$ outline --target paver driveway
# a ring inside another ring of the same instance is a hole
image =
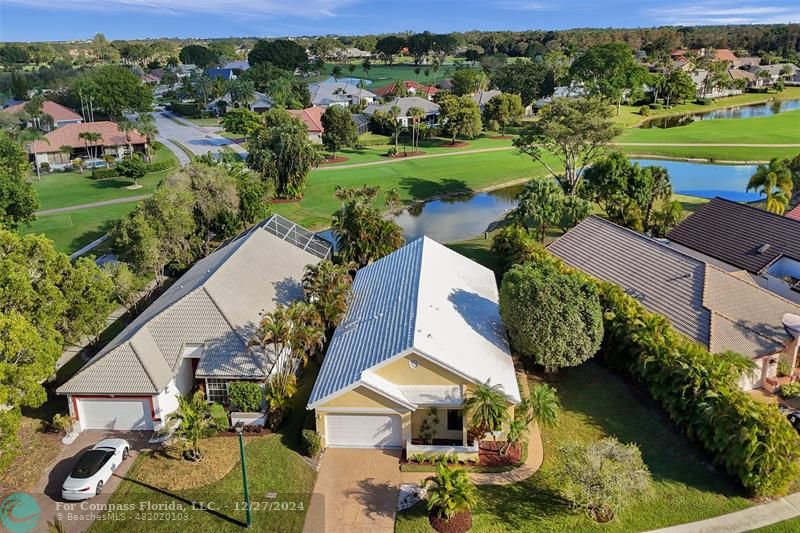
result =
[[[400,481],[399,459],[401,450],[333,449],[326,449],[305,524],[304,533],[314,533],[341,532],[358,533],[362,532],[377,533],[393,532]]]
[[[47,531],[46,522],[60,516],[67,533],[75,533],[85,531],[91,524],[97,515],[102,515],[103,505],[107,503],[110,496],[116,489],[130,467],[139,451],[153,446],[146,442],[153,434],[147,431],[119,432],[121,431],[108,432],[100,430],[86,430],[80,434],[74,442],[64,448],[57,458],[47,469],[41,480],[34,488],[33,493],[41,509],[41,523],[34,531]],[[61,485],[71,471],[75,463],[84,451],[89,449],[104,438],[125,438],[131,446],[130,457],[120,465],[105,485],[101,494],[86,501],[82,506],[80,502],[64,502],[61,498]]]

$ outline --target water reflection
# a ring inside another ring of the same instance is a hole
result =
[[[786,100],[721,109],[688,115],[656,118],[644,122],[640,127],[645,129],[656,128],[668,128],[684,126],[696,121],[721,119],[766,117],[785,112],[800,109],[800,99],[790,99]]]

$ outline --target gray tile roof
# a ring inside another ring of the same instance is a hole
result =
[[[394,106],[400,107],[400,116],[405,116],[410,108],[415,107],[421,108],[427,115],[440,113],[440,109],[439,105],[424,98],[416,96],[396,98],[389,102],[382,104],[370,104],[365,108],[364,113],[368,115],[374,114],[377,110],[388,112]]]
[[[196,375],[200,377],[263,377],[257,358],[245,347],[263,311],[269,312],[278,304],[288,304],[302,297],[301,279],[306,265],[319,262],[319,257],[288,241],[291,235],[280,238],[273,227],[276,217],[272,217],[200,260],[146,309],[71,379],[58,389],[59,393],[131,394],[136,393],[155,394],[163,390],[179,369],[183,347],[188,344],[205,345]]]
[[[684,254],[660,242],[592,215],[549,246],[548,250],[566,263],[600,279],[617,284],[651,311],[667,317],[678,331],[708,347],[714,353],[730,350],[752,357],[780,352],[789,338],[783,329],[782,320],[784,313],[800,314],[800,306],[761,288],[740,272],[731,273]]]
[[[378,97],[375,94],[365,89],[349,83],[339,82],[325,82],[308,85],[311,96],[312,105],[316,105],[324,107],[336,103],[348,103],[352,100],[363,99],[374,99]]]
[[[519,402],[519,395],[513,363],[499,314],[497,287],[493,272],[428,238],[420,238],[357,272],[353,288],[353,300],[342,324],[336,329],[309,401],[310,407],[360,382],[379,388],[380,383],[370,369],[383,362],[413,350],[440,365],[475,382],[489,382],[500,386],[511,402]],[[384,392],[393,397],[403,392],[393,383],[391,389],[384,387]]]
[[[759,273],[782,254],[800,261],[800,221],[770,213],[760,209],[743,204],[716,197],[682,222],[666,236],[669,240],[696,251],[752,273]],[[766,243],[767,249],[762,248]]]

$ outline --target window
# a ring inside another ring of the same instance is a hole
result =
[[[462,410],[454,410],[450,409],[452,410],[447,410],[447,429],[453,431],[463,431],[463,414]]]
[[[221,379],[210,378],[206,380],[206,399],[210,402],[214,402],[223,403],[227,402],[227,387],[228,383],[227,380]]]

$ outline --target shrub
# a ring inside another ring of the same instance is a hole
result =
[[[244,412],[255,412],[260,410],[262,405],[263,393],[261,388],[257,383],[245,381],[237,381],[229,384],[228,389],[228,399],[231,407]]]
[[[149,163],[146,167],[146,172],[149,173],[161,171],[170,169],[175,167],[175,159],[169,159],[171,160],[160,161],[153,163]]]
[[[218,430],[224,430],[229,428],[230,424],[228,417],[227,412],[225,408],[222,404],[217,403],[213,403],[210,407],[210,414],[214,422],[214,427]]]
[[[50,166],[48,162],[43,162],[39,164],[40,170],[40,171],[45,172],[49,172],[50,170]]]
[[[199,103],[188,102],[190,103],[176,102],[171,102],[169,106],[170,111],[185,117],[192,118],[200,118],[202,105]]]
[[[107,179],[116,177],[119,175],[116,168],[110,168],[105,169],[93,169],[91,175],[91,179]]]
[[[664,105],[660,103],[653,103],[649,104],[650,109],[655,110],[660,110],[664,108]]]
[[[599,522],[608,522],[631,499],[647,491],[651,483],[651,476],[636,444],[622,444],[614,438],[609,437],[593,443],[571,443],[561,448],[559,466],[555,474],[560,494],[576,508],[585,511],[590,517]]]
[[[715,101],[711,98],[698,98],[696,101],[697,104],[702,105],[710,105]]]
[[[388,157],[393,157],[397,155],[398,151],[393,147],[391,147],[387,150],[386,155]]]
[[[800,382],[793,382],[782,385],[779,390],[779,395],[786,399],[795,397],[800,396]]]
[[[595,280],[604,312],[604,336],[601,354],[608,365],[629,375],[641,384],[662,407],[679,428],[708,452],[712,458],[756,497],[770,496],[782,493],[797,474],[800,457],[800,436],[774,406],[759,402],[740,389],[739,382],[742,374],[741,355],[733,353],[712,354],[702,346],[689,340],[674,330],[666,318],[649,312],[636,300],[614,284]],[[565,270],[573,270],[560,263]]]
[[[648,106],[643,106],[639,109],[639,113],[641,116],[645,116],[645,117],[650,115],[650,107]]]
[[[304,429],[301,433],[302,447],[303,451],[310,457],[315,457],[320,453],[322,448],[320,435],[316,431],[309,429]]]
[[[427,458],[424,454],[420,453],[415,453],[417,454],[414,454],[410,457],[411,461],[415,462],[419,464],[422,464],[426,462]]]
[[[53,416],[51,423],[52,428],[57,432],[63,435],[67,435],[71,431],[76,419],[68,414],[62,414],[58,413]]]
[[[777,364],[777,373],[778,377],[785,377],[791,375],[792,369],[790,364],[786,360],[780,359]]]

